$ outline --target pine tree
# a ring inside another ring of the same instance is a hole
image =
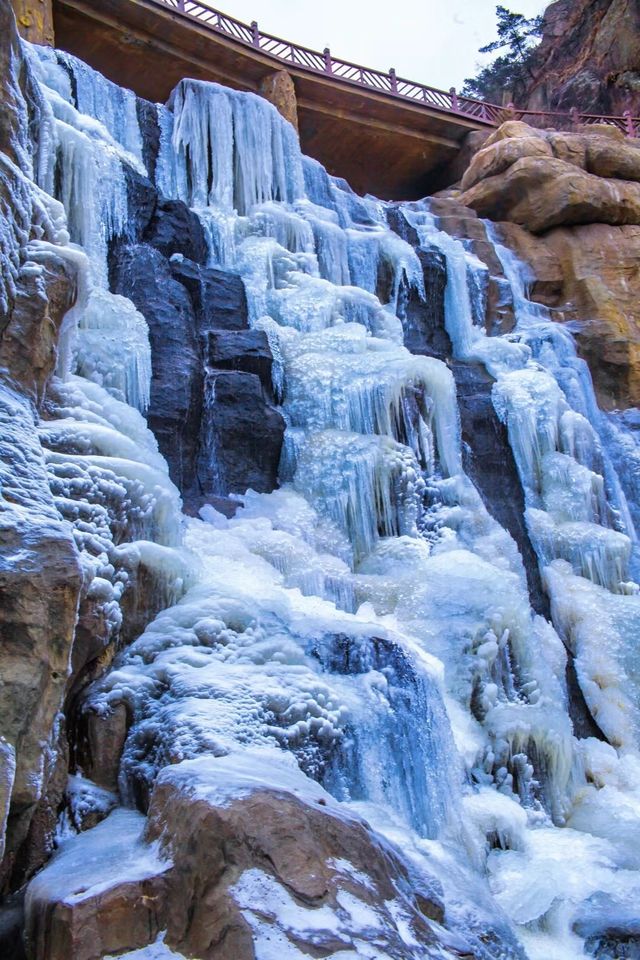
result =
[[[516,97],[518,90],[523,90],[528,80],[534,77],[531,65],[533,52],[542,31],[542,15],[527,19],[521,14],[510,11],[502,5],[497,5],[496,10],[498,36],[496,40],[480,48],[479,53],[505,51],[486,67],[481,70],[475,78],[466,78],[463,90],[464,95],[497,102],[502,101],[505,92]]]

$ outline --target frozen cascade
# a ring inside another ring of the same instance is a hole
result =
[[[73,345],[76,370],[103,386],[115,396],[144,411],[148,405],[151,375],[151,356],[146,322],[130,301],[108,292],[107,255],[109,241],[127,232],[127,185],[124,164],[142,173],[141,141],[133,94],[123,91],[74,58],[43,47],[33,47],[30,60],[41,85],[47,112],[40,125],[41,153],[39,187],[63,203],[71,241],[82,248],[89,260],[90,269],[79,270],[79,294],[84,304],[73,312],[77,329]],[[70,74],[75,80],[72,90]]]
[[[447,258],[446,325],[457,359],[482,361],[495,379],[494,407],[505,424],[527,500],[527,522],[551,601],[554,626],[531,612],[523,563],[513,540],[490,515],[463,469],[455,384],[447,365],[431,357],[412,356],[402,345],[401,288],[425,291],[416,252],[386,226],[385,205],[356,195],[300,153],[294,132],[265,100],[199,81],[182,81],[160,113],[161,139],[157,186],[197,210],[208,237],[211,263],[239,272],[245,282],[253,327],[267,331],[277,363],[277,391],[288,426],[279,489],[268,495],[248,491],[233,520],[206,506],[198,519],[181,517],[179,499],[142,416],[149,381],[142,315],[106,290],[107,241],[126,229],[123,163],[140,164],[131,100],[70,59],[65,68],[48,52],[39,67],[52,132],[49,193],[59,184],[73,242],[85,249],[88,263],[73,345],[75,366],[59,384],[51,417],[40,425],[58,509],[72,522],[97,591],[117,603],[135,554],[164,569],[176,595],[83,697],[83,712],[105,717],[123,704],[131,721],[120,769],[120,796],[144,808],[159,769],[199,758],[268,757],[272,785],[289,783],[291,755],[303,772],[401,846],[413,863],[441,879],[453,923],[485,960],[524,957],[518,948],[482,939],[487,915],[508,916],[531,960],[578,959],[603,902],[611,917],[625,916],[640,892],[640,873],[628,849],[640,834],[638,776],[640,664],[632,643],[640,602],[629,572],[636,537],[609,446],[612,429],[600,421],[586,368],[576,359],[571,337],[526,298],[521,268],[492,235],[515,298],[518,326],[508,337],[490,337],[478,326],[487,268],[442,230],[424,203],[400,207],[424,245],[436,246]],[[565,645],[572,651],[583,696],[608,743],[575,738],[568,710]],[[624,805],[624,830],[616,835],[609,817]],[[124,542],[119,524],[125,512],[132,519]],[[72,102],[68,70],[77,78],[77,103]]]
[[[95,630],[99,649],[118,642],[124,631],[124,610],[135,608],[134,596],[146,581],[146,602],[154,609],[178,600],[191,573],[182,551],[181,500],[142,414],[149,401],[151,361],[146,321],[129,300],[108,292],[106,262],[108,240],[127,229],[127,196],[122,162],[140,166],[115,140],[127,132],[132,146],[136,97],[105,80],[81,62],[45,48],[26,48],[31,67],[40,81],[34,164],[36,182],[29,185],[42,225],[39,238],[29,242],[30,268],[36,272],[42,259],[52,252],[65,261],[76,282],[76,302],[64,319],[58,347],[57,374],[47,392],[46,409],[38,431],[56,511],[68,522],[78,549],[84,584],[81,603],[91,603],[104,628]],[[90,113],[81,113],[72,102],[70,70],[76,73],[76,91],[90,110],[103,115],[113,129],[112,134]],[[136,122],[138,153],[142,144]]]

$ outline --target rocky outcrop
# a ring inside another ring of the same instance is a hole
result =
[[[149,327],[152,357],[151,399],[147,420],[169,465],[170,475],[183,494],[187,509],[194,511],[213,498],[225,497],[230,493],[244,494],[249,487],[265,493],[276,487],[285,421],[275,407],[271,384],[272,353],[265,333],[249,329],[246,296],[241,277],[215,268],[206,268],[184,253],[204,259],[201,232],[190,222],[194,215],[179,201],[159,202],[147,233],[148,243],[118,245],[111,257],[111,280],[116,291],[129,297],[145,316]],[[165,255],[173,252],[171,263]]]
[[[640,250],[640,142],[626,139],[612,128],[593,128],[573,133],[537,130],[518,122],[507,122],[494,132],[474,155],[461,180],[460,188],[437,202],[455,210],[455,204],[468,205],[479,215],[498,221],[504,241],[531,267],[531,296],[550,307],[557,321],[571,322],[581,356],[588,360],[600,403],[605,409],[633,406],[640,404],[640,278],[637,267]]]
[[[547,7],[544,15],[542,40],[534,55],[531,67],[534,77],[527,94],[526,105],[533,110],[566,110],[574,106],[581,111],[607,115],[621,115],[628,110],[640,117],[640,10],[635,0],[557,0]]]
[[[358,954],[363,943],[399,960],[427,960],[431,957],[468,958],[485,956],[484,949],[450,927],[438,882],[403,860],[397,850],[293,767],[283,770],[283,789],[268,787],[262,777],[273,777],[273,765],[280,766],[277,754],[255,752],[250,769],[233,757],[184,761],[163,770],[153,791],[143,845],[135,814],[119,811],[89,834],[75,838],[31,885],[27,902],[28,943],[31,960],[99,960],[102,956],[148,945],[164,929],[166,944],[184,956],[210,960],[253,960],[264,942],[277,942],[281,951],[294,950],[311,957],[349,951]],[[501,944],[502,956],[521,957],[509,929],[498,920],[483,927],[482,942]],[[74,879],[74,866],[95,854],[90,878]],[[114,874],[112,845],[123,853],[119,871]]]
[[[259,93],[273,104],[284,118],[292,124],[296,131],[298,130],[298,115],[295,85],[292,76],[285,70],[277,70],[263,78],[260,84]]]
[[[19,881],[39,867],[47,855],[59,791],[56,781],[56,759],[61,731],[60,717],[82,579],[71,529],[56,510],[37,429],[38,408],[57,361],[58,341],[64,315],[75,299],[75,274],[53,247],[29,243],[36,236],[55,243],[55,228],[30,182],[29,102],[34,112],[40,109],[39,96],[23,61],[9,4],[0,5],[0,71],[3,107],[0,129],[0,225],[2,270],[0,277],[0,363],[4,377],[0,390],[0,526],[2,530],[0,560],[0,790],[0,888],[5,887],[12,875]]]
[[[600,405],[606,409],[623,408],[640,405],[640,274],[638,268],[640,253],[640,225],[616,227],[595,223],[582,226],[552,230],[542,238],[532,237],[527,231],[512,224],[502,224],[501,231],[507,243],[533,270],[532,292],[534,297],[552,308],[554,317],[559,321],[570,322],[581,355],[588,361]]]
[[[553,227],[593,223],[619,225],[640,224],[640,143],[625,140],[620,131],[603,127],[591,133],[560,133],[552,131],[539,131],[520,122],[507,122],[492,134],[473,158],[461,181],[460,202],[476,210],[480,216],[499,221],[507,220],[524,226],[533,233],[542,233]]]

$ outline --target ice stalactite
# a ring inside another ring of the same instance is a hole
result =
[[[151,357],[146,322],[131,303],[110,293],[108,289],[107,245],[113,238],[127,233],[128,194],[124,163],[143,173],[140,133],[135,110],[135,97],[106,80],[71,56],[53,53],[46,48],[35,48],[31,60],[45,98],[46,112],[40,123],[40,186],[48,194],[56,197],[63,204],[71,241],[81,247],[88,257],[89,265],[79,278],[80,303],[74,313],[76,332],[74,339],[75,367],[83,374],[142,411],[148,406],[151,374]]]
[[[80,610],[93,605],[104,626],[102,637],[97,627],[94,642],[106,649],[122,633],[124,611],[135,609],[134,591],[146,593],[146,602],[156,609],[179,598],[189,568],[179,551],[182,538],[179,494],[169,479],[166,465],[140,411],[148,407],[151,375],[151,358],[146,320],[127,299],[108,292],[107,251],[110,240],[127,231],[127,190],[124,164],[143,171],[135,95],[118,88],[73,57],[43,48],[28,49],[30,67],[38,78],[42,97],[35,133],[33,170],[40,183],[32,189],[41,208],[42,236],[30,242],[33,261],[53,251],[64,260],[75,279],[76,299],[63,322],[58,345],[57,375],[48,389],[39,431],[54,501],[59,514],[70,524],[79,553],[84,580]],[[89,644],[89,654],[101,653]]]

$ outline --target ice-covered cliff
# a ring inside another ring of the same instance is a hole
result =
[[[599,412],[589,373],[568,332],[527,296],[528,275],[494,226],[449,200],[390,205],[357,196],[300,152],[294,131],[266,100],[185,79],[165,106],[143,103],[68,55],[20,46],[7,21],[3,44],[9,124],[2,128],[3,372],[3,586],[8,616],[2,628],[2,799],[6,825],[4,943],[39,960],[190,957],[232,960],[464,957],[560,960],[633,956],[640,936],[639,669],[635,638],[640,609],[634,491],[637,447],[624,423]]]

